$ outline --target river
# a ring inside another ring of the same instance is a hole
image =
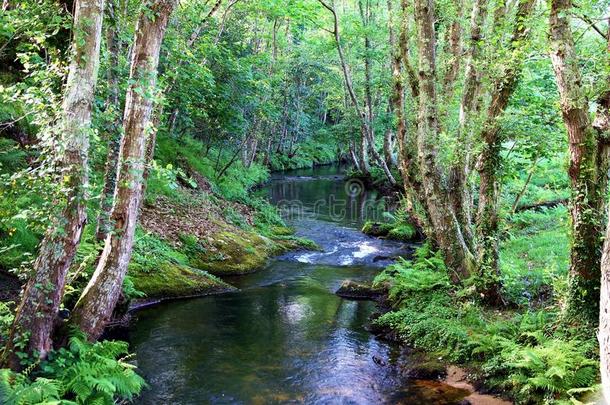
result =
[[[369,281],[398,254],[406,255],[412,247],[401,243],[372,238],[362,234],[359,229],[366,218],[382,218],[386,203],[374,192],[364,190],[359,182],[346,182],[339,167],[329,166],[275,174],[262,192],[281,210],[298,235],[312,239],[323,248],[322,252],[292,252],[272,259],[266,268],[256,273],[227,280],[241,289],[233,293],[169,302],[140,311],[129,332],[131,344],[136,354],[139,367],[150,386],[136,402],[144,404],[255,404],[288,403],[329,404],[429,403],[426,389],[409,381],[401,371],[401,366],[409,361],[408,354],[396,345],[376,338],[364,329],[369,317],[375,309],[373,302],[340,299],[334,293],[344,279]]]

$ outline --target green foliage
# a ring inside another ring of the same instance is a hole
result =
[[[443,261],[439,254],[432,251],[430,244],[426,243],[416,251],[412,261],[401,261],[385,269],[374,281],[374,286],[388,288],[388,298],[393,310],[381,316],[375,322],[380,326],[394,330],[404,341],[417,348],[436,353],[453,361],[478,365],[488,385],[510,392],[516,399],[524,401],[551,401],[571,398],[595,385],[598,378],[595,337],[587,330],[582,331],[560,323],[555,310],[528,311],[522,314],[489,310],[481,307],[475,302],[459,297],[450,287]]]
[[[416,235],[416,230],[414,226],[410,224],[400,224],[392,228],[388,233],[388,238],[391,239],[405,241],[409,241],[413,239]]]
[[[386,283],[390,284],[388,297],[395,307],[399,307],[404,301],[409,299],[413,293],[441,290],[448,288],[450,285],[444,261],[440,252],[432,252],[428,242],[421,247],[417,249],[414,256],[414,260],[407,260],[401,259],[396,263],[389,266],[381,273],[376,277],[373,283],[373,287],[380,287]]]
[[[5,342],[8,337],[9,331],[13,321],[14,317],[12,306],[15,303],[9,302],[0,302],[0,343]]]
[[[0,395],[10,404],[20,405],[41,404],[114,404],[119,400],[130,400],[144,388],[145,382],[135,371],[135,367],[127,362],[128,344],[123,342],[109,341],[89,343],[83,334],[77,332],[71,336],[69,346],[50,353],[47,359],[32,371],[21,373],[14,373],[9,370],[0,370]]]
[[[0,173],[11,173],[24,168],[27,163],[25,159],[27,154],[24,150],[20,148],[17,142],[10,139],[0,138]]]
[[[540,211],[524,211],[511,216],[504,231],[506,238],[502,243],[500,251],[500,260],[503,290],[506,298],[514,303],[524,305],[534,304],[545,290],[549,291],[549,286],[555,284],[559,289],[562,279],[566,279],[569,259],[568,224],[568,215],[566,207],[560,206],[552,209],[544,209]],[[555,298],[562,298],[558,295],[560,291],[556,289]]]
[[[169,244],[150,232],[146,232],[139,227],[136,230],[135,240],[130,267],[146,272],[155,271],[162,263],[188,264],[188,259],[187,255],[172,248]]]

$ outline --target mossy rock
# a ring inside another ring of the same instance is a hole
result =
[[[158,268],[146,271],[139,267],[134,267],[130,268],[129,275],[136,289],[145,293],[147,299],[152,299],[175,298],[209,294],[230,291],[236,288],[204,271],[191,267],[167,262],[162,264]]]
[[[361,231],[366,234],[372,236],[378,237],[387,236],[392,229],[393,225],[392,224],[375,222],[371,221],[367,221],[364,225]]]
[[[190,265],[208,272],[215,275],[237,275],[249,273],[258,270],[266,265],[267,259],[279,249],[278,245],[271,240],[267,238],[254,233],[240,230],[236,229],[226,229],[213,235],[211,239],[211,246],[203,251],[195,254],[190,259]]]
[[[409,223],[382,223],[370,221],[367,221],[362,228],[362,232],[370,236],[381,237],[385,237],[389,239],[401,241],[411,241],[417,238],[417,230],[415,226]]]
[[[309,239],[293,236],[289,236],[287,237],[283,237],[273,238],[274,242],[278,245],[276,250],[273,254],[278,254],[293,250],[301,250],[320,251],[324,250],[320,246],[313,241]]]
[[[389,239],[404,241],[412,241],[417,235],[417,231],[415,227],[411,224],[405,223],[407,224],[400,224],[394,227],[388,232],[387,237]]]
[[[269,229],[273,235],[282,236],[290,236],[294,234],[294,230],[288,227],[282,226],[273,226]]]
[[[353,299],[375,299],[381,296],[383,291],[380,289],[374,288],[369,285],[364,284],[355,282],[351,280],[344,280],[339,289],[334,293],[342,298]]]
[[[435,359],[429,359],[431,360],[424,361],[414,365],[408,369],[407,374],[408,378],[419,379],[432,380],[441,379],[447,376],[447,369],[446,365]]]

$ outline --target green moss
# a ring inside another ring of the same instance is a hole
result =
[[[391,239],[403,241],[408,241],[412,240],[416,235],[416,230],[414,226],[410,224],[401,224],[389,230],[387,237]]]
[[[379,237],[383,236],[387,236],[389,232],[393,229],[393,225],[386,223],[380,223],[371,221],[367,221],[362,228],[362,232],[368,235],[373,236]]]
[[[247,232],[236,228],[228,228],[213,235],[210,242],[211,246],[206,246],[205,250],[193,255],[189,259],[189,264],[194,267],[204,270],[216,275],[235,275],[253,272],[263,267],[266,263],[269,256],[277,247],[275,243],[271,240],[251,232]]]
[[[294,234],[294,230],[288,227],[284,226],[272,226],[271,228],[270,226],[270,230],[274,235],[281,236],[289,236]]]
[[[323,249],[317,244],[313,241],[309,239],[293,236],[277,236],[272,239],[277,245],[273,253],[278,254],[283,253],[290,250],[296,250],[301,249],[315,251],[322,251]]]
[[[141,267],[135,266],[130,266],[129,275],[131,280],[135,288],[145,294],[147,298],[169,298],[208,294],[233,290],[233,287],[207,272],[190,267],[182,265],[166,262],[158,267],[149,271],[144,271]]]
[[[362,228],[362,232],[368,235],[378,237],[385,237],[389,239],[404,241],[412,241],[417,235],[417,230],[412,224],[403,222],[387,223],[382,223],[370,221],[367,221]]]

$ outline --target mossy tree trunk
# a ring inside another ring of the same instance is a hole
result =
[[[415,17],[418,35],[419,81],[419,109],[417,121],[417,139],[418,161],[422,182],[423,196],[436,241],[443,253],[453,281],[458,282],[470,276],[474,267],[473,256],[466,242],[456,215],[448,199],[448,194],[443,184],[441,171],[437,161],[437,146],[439,142],[439,129],[436,87],[436,59],[435,52],[436,45],[434,23],[434,0],[415,0]]]
[[[568,171],[571,187],[570,212],[571,216],[571,243],[568,298],[566,316],[596,322],[599,308],[600,263],[601,259],[604,198],[606,190],[606,171],[601,169],[607,165],[599,149],[606,149],[598,140],[598,133],[592,125],[589,113],[589,104],[584,90],[569,19],[572,4],[570,0],[553,0],[551,4],[550,21],[550,53],[560,97],[561,111],[568,135],[569,149],[569,166]]]
[[[480,137],[483,142],[483,149],[479,159],[479,164],[478,168],[480,180],[479,189],[479,201],[477,219],[477,262],[479,269],[478,274],[479,278],[478,289],[486,301],[496,304],[501,303],[498,239],[498,205],[499,181],[498,176],[500,168],[502,140],[499,126],[497,121],[508,105],[509,100],[516,87],[526,53],[526,46],[529,33],[528,22],[534,7],[535,0],[521,0],[518,7],[514,31],[512,35],[509,47],[510,58],[504,63],[501,76],[496,78],[493,83],[492,97]]]
[[[599,316],[599,327],[598,338],[600,350],[600,365],[602,388],[602,392],[606,402],[610,403],[610,218],[606,230],[606,236],[604,244],[601,265],[600,311]],[[598,100],[598,108],[596,118],[593,124],[605,141],[610,137],[610,75],[607,79],[607,85],[606,90]],[[608,19],[608,30],[606,35],[608,56],[606,68],[610,68],[610,16]],[[602,154],[605,158],[603,170],[607,170],[608,160],[607,144],[605,143],[601,149]]]
[[[606,229],[606,236],[601,263],[601,278],[600,301],[599,326],[598,339],[600,350],[600,370],[602,386],[602,392],[606,401],[610,403],[610,220]]]
[[[62,171],[66,193],[65,205],[58,216],[54,218],[40,245],[38,256],[34,264],[34,274],[27,284],[20,304],[17,310],[4,355],[4,362],[15,371],[22,367],[16,350],[44,358],[52,346],[52,334],[57,314],[63,295],[67,273],[75,256],[86,220],[86,202],[88,183],[88,155],[92,105],[94,98],[94,91],[98,73],[104,0],[77,0],[74,7],[72,55],[57,132],[61,137],[58,164]]]
[[[178,0],[157,0],[141,13],[138,21],[130,71],[130,86],[127,92],[124,119],[124,137],[121,143],[121,160],[111,218],[113,229],[107,238],[104,249],[95,272],[79,299],[73,312],[72,322],[88,335],[89,340],[97,339],[110,319],[122,289],[123,282],[131,255],[140,202],[143,196],[143,178],[146,160],[146,149],[151,143],[147,141],[152,132],[150,125],[153,108],[153,96],[156,86],[159,53],[170,15],[176,6]]]
[[[119,151],[121,139],[121,125],[119,89],[119,57],[122,47],[119,32],[119,21],[123,16],[118,14],[121,4],[120,0],[111,0],[107,6],[107,18],[109,22],[106,33],[106,42],[108,50],[108,66],[107,71],[108,93],[105,105],[105,114],[110,121],[104,129],[104,134],[107,139],[107,150],[100,206],[100,212],[98,216],[96,230],[96,238],[99,242],[104,240],[110,228],[110,216],[116,182],[116,176],[119,159]]]
[[[441,141],[441,130],[437,90],[436,57],[436,33],[434,23],[434,0],[419,0],[414,3],[418,37],[418,78],[417,103],[419,112],[416,123],[417,129],[417,162],[422,192],[415,193],[427,213],[432,235],[442,251],[453,281],[457,283],[476,274],[475,284],[485,300],[492,303],[500,303],[500,287],[498,273],[497,244],[498,216],[498,177],[501,143],[497,120],[504,111],[515,88],[522,64],[527,43],[528,25],[525,20],[532,13],[534,0],[522,0],[519,4],[507,56],[503,58],[501,76],[495,78],[489,73],[491,84],[488,95],[491,101],[484,117],[484,126],[479,130],[472,121],[482,106],[482,73],[478,67],[481,62],[483,29],[487,13],[486,2],[477,0],[473,5],[470,27],[470,39],[468,47],[457,132],[456,161],[446,169],[442,167],[437,156],[437,148]],[[467,180],[472,169],[471,149],[478,143],[483,143],[483,152],[479,158],[481,185],[479,200],[479,214],[475,221],[472,217],[472,203]],[[405,155],[401,153],[401,158],[406,165]],[[473,231],[474,224],[478,231],[476,235]],[[449,27],[449,34],[456,27]],[[491,29],[496,29],[496,21]]]
[[[474,242],[472,229],[471,200],[467,181],[471,166],[471,153],[473,142],[474,116],[480,113],[481,99],[481,81],[482,75],[479,70],[483,48],[483,28],[487,13],[487,2],[483,0],[474,0],[470,20],[470,31],[466,55],[466,64],[464,70],[464,82],[462,96],[459,111],[457,140],[455,150],[456,157],[449,171],[448,182],[449,197],[459,223],[464,233],[466,241],[472,250]]]

